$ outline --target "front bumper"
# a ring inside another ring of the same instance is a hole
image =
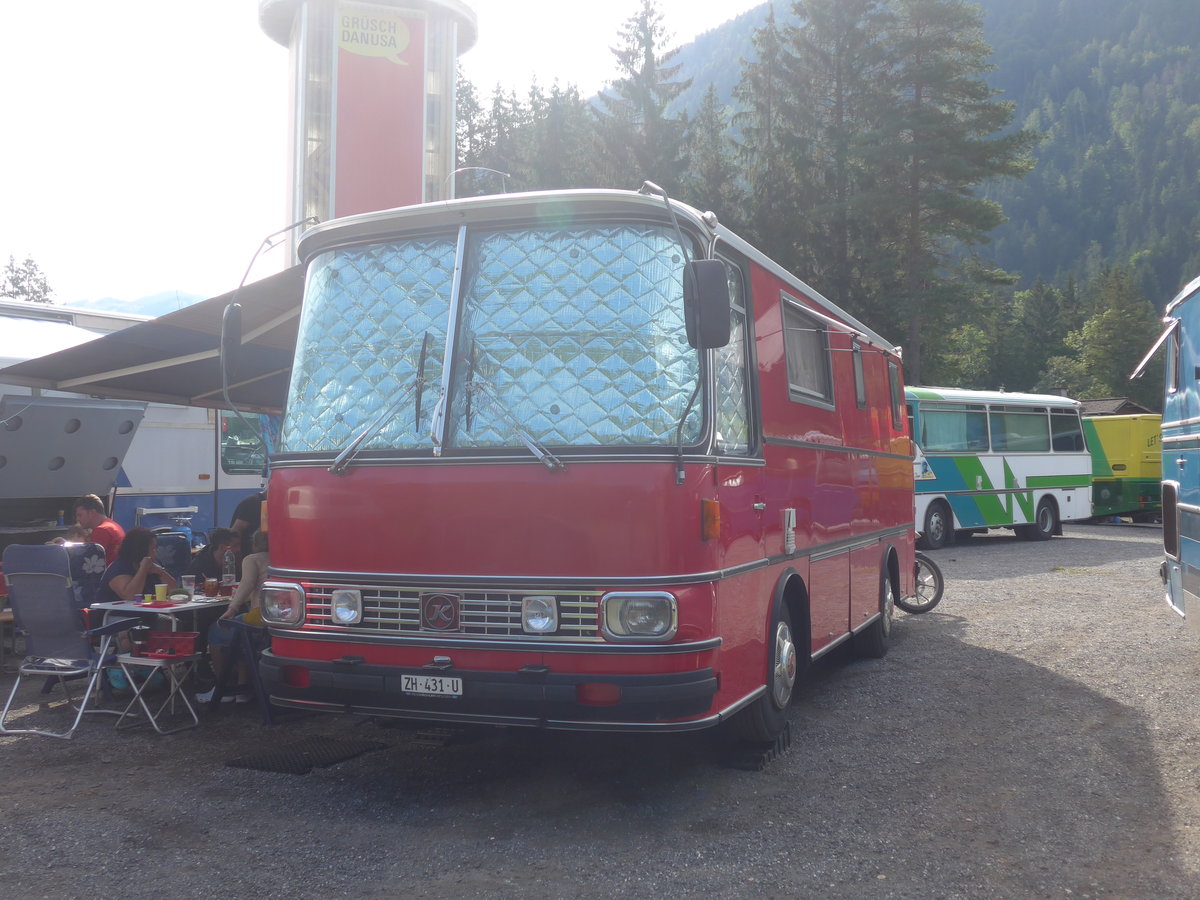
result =
[[[683,730],[709,727],[720,719],[711,712],[719,681],[711,668],[668,674],[573,674],[553,672],[548,666],[530,666],[514,671],[487,671],[422,667],[414,668],[371,664],[352,659],[325,661],[281,657],[268,650],[262,656],[258,669],[273,703],[281,706],[331,712],[448,722],[594,730]],[[407,694],[401,688],[404,675],[437,675],[462,679],[462,697],[436,697]],[[601,705],[584,701],[590,692],[581,685],[603,685],[609,699]]]

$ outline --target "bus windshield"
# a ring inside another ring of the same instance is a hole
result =
[[[701,404],[688,405],[700,374],[699,356],[686,342],[682,304],[683,254],[672,229],[654,224],[607,224],[474,230],[332,249],[311,261],[280,450],[284,453],[338,452],[360,437],[363,451],[477,450],[526,446],[585,447],[673,446],[682,416],[684,442],[695,443],[701,434]],[[461,253],[461,283],[454,281]]]

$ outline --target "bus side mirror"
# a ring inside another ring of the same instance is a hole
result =
[[[230,303],[223,312],[220,340],[220,360],[223,385],[227,388],[231,376],[237,366],[240,355],[242,343],[242,309],[239,303]]]
[[[730,339],[730,312],[731,302],[725,264],[718,260],[695,260],[687,264],[684,274],[684,308],[687,339],[690,346],[700,350],[712,349],[726,346]]]

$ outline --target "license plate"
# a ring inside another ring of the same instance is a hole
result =
[[[417,675],[402,675],[402,691],[407,694],[452,697],[462,697],[462,679],[453,677]]]

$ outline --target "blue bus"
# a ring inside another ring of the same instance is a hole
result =
[[[1200,277],[1196,277],[1167,306],[1164,318],[1166,329],[1131,377],[1138,377],[1155,353],[1165,345],[1165,384],[1162,417],[1162,506],[1164,561],[1161,569],[1168,604],[1187,620],[1193,629],[1200,631]]]

